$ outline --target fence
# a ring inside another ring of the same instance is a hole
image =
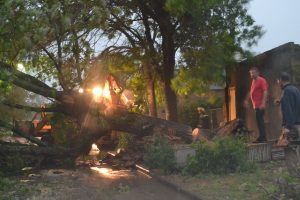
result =
[[[223,108],[217,108],[213,109],[209,109],[207,110],[207,114],[209,118],[209,127],[212,131],[213,130],[219,127],[221,123],[222,122],[224,121],[223,112]]]

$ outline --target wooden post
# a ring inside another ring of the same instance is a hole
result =
[[[271,150],[272,144],[270,143],[252,143],[254,144],[249,144],[247,145],[248,149],[248,159],[252,161],[257,161],[262,162],[271,160]]]

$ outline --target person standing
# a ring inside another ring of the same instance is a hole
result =
[[[300,131],[300,92],[295,86],[291,84],[289,74],[285,72],[282,72],[278,81],[279,86],[282,88],[282,95],[280,100],[282,116],[282,133],[277,142],[275,146],[284,147],[285,160],[289,173],[293,176],[300,178],[300,148],[298,141],[299,143]]]
[[[281,106],[282,117],[282,121],[283,133],[287,133],[288,139],[294,140],[297,140],[300,136],[300,93],[298,89],[293,85],[291,83],[289,74],[285,72],[282,72],[278,81],[279,86],[282,88],[282,94],[280,102]]]
[[[267,142],[265,127],[264,122],[264,114],[266,105],[267,97],[268,91],[267,93],[268,88],[268,84],[266,80],[262,77],[259,75],[259,71],[256,67],[252,67],[249,71],[252,82],[251,84],[250,95],[249,94],[252,104],[254,111],[255,109],[255,114],[257,125],[259,132],[259,137],[253,142],[255,143]],[[248,106],[248,97],[245,101],[245,106]]]

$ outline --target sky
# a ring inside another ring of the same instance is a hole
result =
[[[256,53],[261,53],[286,43],[289,42],[293,42],[300,45],[300,0],[252,0],[249,5],[249,13],[254,19],[258,25],[262,25],[265,32],[263,36],[258,42],[257,46],[253,46],[250,50]]]

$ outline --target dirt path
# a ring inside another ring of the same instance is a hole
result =
[[[177,200],[184,200],[189,198],[167,186],[157,181],[135,171],[112,171],[111,169],[103,168],[98,168],[88,169],[69,170],[43,170],[14,180],[15,182],[13,187],[6,190],[6,192],[1,194],[0,199],[16,199],[21,200],[25,199],[36,200],[122,200],[131,200],[135,199],[154,200],[168,199]]]

